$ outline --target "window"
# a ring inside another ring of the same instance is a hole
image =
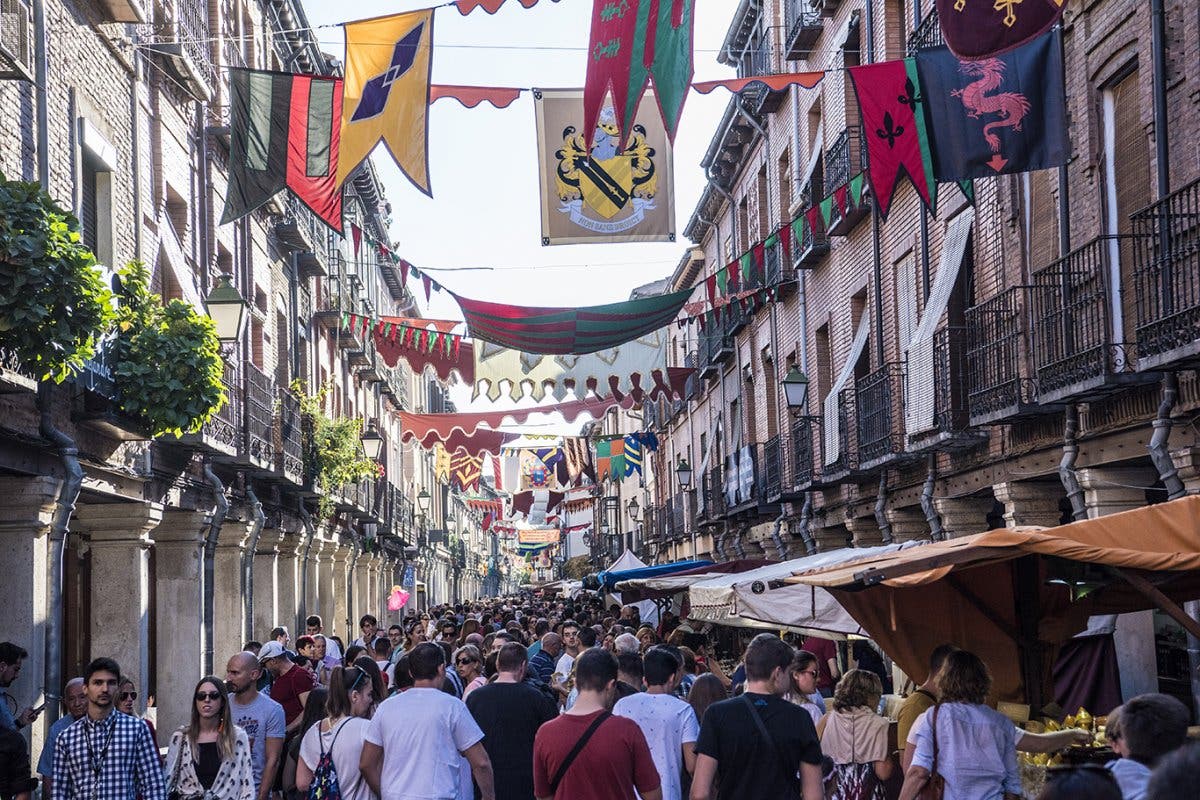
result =
[[[792,202],[792,172],[790,150],[785,150],[779,159],[777,170],[779,189],[779,220],[782,222],[787,220],[789,216]]]
[[[82,242],[92,250],[100,264],[112,266],[115,259],[112,224],[113,210],[112,180],[111,176],[116,164],[116,149],[97,127],[85,118],[80,118],[78,123],[80,144],[79,155],[79,165],[78,217],[82,230]]]
[[[1047,266],[1061,256],[1059,244],[1058,205],[1054,186],[1057,180],[1057,170],[1038,171],[1021,175],[1023,194],[1024,217],[1023,221],[1026,240],[1026,255],[1029,271],[1034,272]]]
[[[85,157],[82,167],[80,185],[80,209],[79,218],[83,243],[95,253],[99,250],[98,233],[98,172],[94,160]]]
[[[833,383],[831,341],[829,324],[825,323],[818,328],[815,334],[817,370],[817,382],[818,396],[822,402],[829,393]]]

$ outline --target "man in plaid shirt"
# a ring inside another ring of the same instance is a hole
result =
[[[110,658],[97,658],[88,665],[84,677],[88,705],[86,714],[61,733],[56,742],[53,766],[52,800],[131,800],[135,797],[145,800],[165,800],[166,792],[158,754],[147,727],[143,721],[116,711],[114,704],[120,678],[120,667]]]

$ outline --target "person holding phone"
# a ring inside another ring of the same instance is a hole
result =
[[[11,642],[0,642],[0,728],[15,730],[28,726],[40,715],[44,705],[36,708],[28,707],[18,711],[19,704],[9,692],[9,688],[19,677],[23,662],[28,656],[28,652],[23,648]]]

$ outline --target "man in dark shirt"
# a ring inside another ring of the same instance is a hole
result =
[[[557,707],[548,697],[524,681],[528,666],[525,646],[510,641],[501,647],[497,656],[497,676],[495,681],[474,690],[466,700],[467,708],[484,733],[483,745],[493,763],[496,800],[529,800],[534,794],[532,765],[534,740],[538,729],[542,724],[557,717]]]
[[[789,669],[794,653],[793,648],[772,634],[759,634],[749,645],[745,658],[747,679],[745,695],[713,704],[705,713],[696,747],[697,759],[690,798],[694,800],[711,800],[714,778],[719,777],[716,796],[721,800],[741,800],[745,798],[777,798],[781,800],[819,800],[823,797],[820,744],[810,715],[802,708],[783,699],[782,695],[791,687]],[[765,742],[752,713],[760,719],[770,740]]]
[[[529,666],[530,671],[543,683],[550,684],[557,660],[561,654],[563,646],[561,638],[557,633],[549,632],[541,638],[541,650],[530,659]]]

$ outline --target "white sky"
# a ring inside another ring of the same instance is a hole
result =
[[[532,96],[527,93],[506,109],[498,110],[486,103],[469,110],[452,100],[440,100],[430,108],[429,140],[432,198],[427,198],[401,175],[382,145],[373,154],[393,209],[392,237],[400,255],[464,296],[531,306],[592,305],[625,299],[633,287],[670,275],[688,245],[681,233],[706,183],[699,164],[728,101],[728,93],[720,90],[706,96],[690,91],[675,144],[675,206],[680,242],[541,247],[536,138]],[[515,0],[509,0],[494,17],[481,10],[463,18],[454,7],[439,9],[435,15],[433,75],[434,83],[555,88],[583,87],[592,3],[588,0],[544,0],[527,11]],[[715,61],[736,4],[736,0],[696,0],[695,80],[732,77],[732,70]],[[311,25],[318,26],[426,7],[429,2],[307,0],[305,6]],[[344,45],[340,28],[324,28],[315,32],[325,51],[343,59]],[[428,313],[431,317],[462,319],[453,298],[435,293]],[[494,266],[494,271],[440,272],[436,268]],[[453,391],[454,399],[461,409],[470,393]],[[410,280],[413,290],[424,300],[418,282]]]

